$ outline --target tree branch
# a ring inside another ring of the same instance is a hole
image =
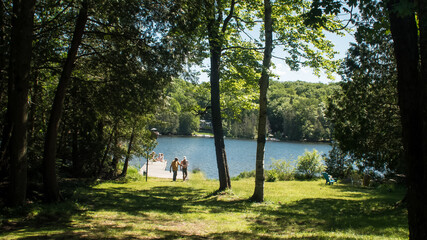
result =
[[[221,33],[225,33],[227,26],[229,22],[233,16],[234,12],[235,0],[232,0],[230,8],[230,12],[229,14],[224,21],[223,26],[221,31],[223,32]]]
[[[245,20],[235,15],[233,15],[232,18],[236,18],[235,19],[245,23],[247,24],[256,23],[263,23],[263,22],[262,20],[248,21]]]
[[[256,51],[260,50],[264,50],[264,47],[260,48],[252,48],[237,46],[232,46],[224,48],[223,47],[222,51],[233,49],[237,49],[252,50],[256,50]]]

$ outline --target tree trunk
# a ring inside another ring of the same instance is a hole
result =
[[[9,94],[8,114],[10,113],[11,126],[10,151],[10,190],[9,198],[11,205],[23,205],[26,199],[27,183],[27,133],[28,111],[28,97],[30,73],[30,67],[32,52],[32,41],[34,17],[35,4],[34,0],[23,1],[15,0],[13,4],[11,45],[10,66],[10,80],[11,86],[8,88],[12,91]]]
[[[220,72],[221,54],[222,46],[224,42],[223,35],[226,31],[228,23],[232,17],[235,1],[233,0],[231,2],[229,14],[225,20],[222,19],[223,11],[221,2],[215,3],[211,2],[207,2],[208,20],[207,28],[208,32],[210,51],[210,62],[211,64],[210,69],[211,73],[210,77],[211,91],[211,100],[212,122],[214,137],[215,147],[220,184],[219,191],[222,191],[231,188],[231,184],[228,167],[224,141],[221,113],[220,96],[220,88],[219,84],[220,78]],[[223,21],[223,24],[221,28],[221,21]],[[218,13],[218,18],[215,17]]]
[[[260,88],[259,110],[258,133],[257,143],[256,162],[256,169],[255,188],[254,193],[251,199],[258,202],[264,202],[264,182],[265,178],[264,173],[264,156],[266,137],[267,111],[267,92],[269,84],[269,69],[271,64],[272,42],[272,20],[271,15],[272,9],[271,5],[270,0],[264,0],[264,10],[265,34],[266,40],[265,45],[262,74],[259,82]]]
[[[6,36],[5,25],[6,27],[5,18],[5,13],[6,9],[5,8],[5,4],[3,3],[4,4],[0,4],[0,103],[2,102],[4,93],[6,92],[4,90],[7,85],[7,81],[5,76],[6,70],[7,45],[6,44]]]
[[[78,127],[76,123],[74,123],[74,127],[72,131],[72,161],[73,175],[76,177],[81,177],[83,172],[83,164],[84,166],[83,158],[80,156],[79,151],[79,146],[78,141],[79,131]]]
[[[114,135],[115,132],[118,125],[118,119],[114,124],[112,131],[111,131],[109,139],[105,150],[102,158],[100,162],[99,163],[97,175],[100,175],[104,166],[104,164],[107,158],[108,154],[110,150]]]
[[[121,154],[119,153],[120,149],[119,141],[118,137],[119,133],[118,134],[117,128],[115,134],[114,132],[114,137],[113,141],[114,141],[113,145],[114,147],[113,154],[113,158],[111,164],[111,172],[110,174],[112,178],[116,177],[117,173],[117,168],[119,161],[121,157]]]
[[[221,114],[220,98],[219,83],[219,76],[220,54],[220,50],[216,49],[211,51],[211,74],[210,78],[211,86],[211,94],[212,116],[212,122],[216,154],[220,185],[219,191],[222,191],[231,188],[231,184],[230,179],[227,162],[225,147]]]
[[[400,1],[398,0],[393,0],[389,2],[388,8],[392,35],[394,43],[394,50],[397,63],[398,77],[398,92],[402,126],[404,153],[404,158],[407,169],[408,201],[408,221],[409,225],[410,239],[427,239],[427,179],[427,161],[424,147],[427,139],[425,127],[425,114],[423,102],[425,98],[426,85],[425,76],[422,75],[425,71],[425,59],[421,59],[424,66],[420,66],[418,42],[418,30],[414,12],[403,14],[398,12],[395,8]],[[421,47],[425,48],[425,22],[420,21],[424,27],[420,29],[421,33]],[[420,8],[425,9],[425,2],[419,0]],[[421,12],[420,19],[425,19],[425,12]],[[425,49],[422,49],[421,54],[425,54]]]
[[[6,38],[5,25],[6,27],[5,20],[5,8],[4,4],[0,4],[0,103],[2,102],[4,94],[11,91],[4,91],[7,85],[9,87],[12,85],[10,77],[8,80],[6,77],[6,63],[7,51]],[[8,150],[8,144],[10,140],[11,129],[10,118],[8,112],[6,112],[3,128],[1,144],[0,145],[0,173],[1,179],[7,176],[8,168],[8,162],[6,158],[7,148]]]
[[[132,150],[132,146],[134,138],[135,132],[135,127],[134,127],[131,134],[128,146],[128,148],[122,172],[120,175],[120,177],[125,177],[127,175],[127,171],[129,162],[130,155]],[[147,174],[148,176],[148,173]]]
[[[58,186],[56,172],[56,154],[58,129],[60,121],[67,87],[69,84],[73,67],[75,61],[79,46],[81,42],[88,15],[87,17],[88,8],[87,1],[84,1],[79,13],[76,23],[72,41],[58,85],[51,111],[45,141],[43,164],[43,181],[46,200],[49,202],[56,202],[60,200],[59,188]]]

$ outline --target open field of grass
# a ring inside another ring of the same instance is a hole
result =
[[[254,186],[254,179],[245,179],[232,182],[233,191],[213,195],[219,183],[213,180],[205,180],[201,174],[193,174],[191,180],[186,182],[149,178],[147,182],[142,178],[118,182],[101,182],[88,184],[69,180],[63,184],[65,201],[57,204],[42,204],[34,203],[18,209],[2,208],[1,215],[0,239],[404,239],[408,239],[407,213],[405,208],[395,208],[394,204],[404,197],[404,189],[394,188],[361,188],[340,184],[328,186],[324,184],[324,180],[275,182],[265,184],[266,203],[255,203],[247,200],[252,194]]]

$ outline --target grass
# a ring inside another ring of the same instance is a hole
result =
[[[396,188],[391,191],[387,189],[360,188],[339,184],[330,186],[324,184],[324,180],[314,181],[293,181],[265,183],[266,202],[256,203],[248,201],[254,189],[254,178],[232,181],[233,190],[218,194],[213,194],[218,187],[218,181],[204,179],[202,173],[192,174],[192,179],[186,182],[149,178],[147,182],[142,178],[131,174],[131,180],[118,182],[114,181],[88,184],[82,182],[68,181],[63,184],[65,201],[55,204],[43,204],[33,203],[21,208],[2,208],[1,215],[0,239],[404,239],[408,239],[407,213],[405,208],[395,208],[394,203],[403,198],[404,189]]]

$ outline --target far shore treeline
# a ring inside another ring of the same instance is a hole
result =
[[[338,83],[325,84],[321,83],[312,83],[300,81],[291,82],[271,81],[268,95],[267,130],[269,137],[279,140],[288,141],[327,142],[331,141],[331,124],[326,117],[327,100],[339,87]],[[164,104],[160,106],[153,120],[149,124],[151,128],[156,128],[161,135],[190,135],[196,132],[212,133],[211,118],[209,84],[205,82],[199,83],[193,83],[179,79],[175,79],[165,92],[166,100]],[[223,117],[224,133],[226,137],[254,139],[257,135],[258,104],[256,99],[252,101],[241,92],[237,92],[232,95],[223,94],[225,99],[247,99],[240,101],[227,101],[222,108],[224,112]]]

